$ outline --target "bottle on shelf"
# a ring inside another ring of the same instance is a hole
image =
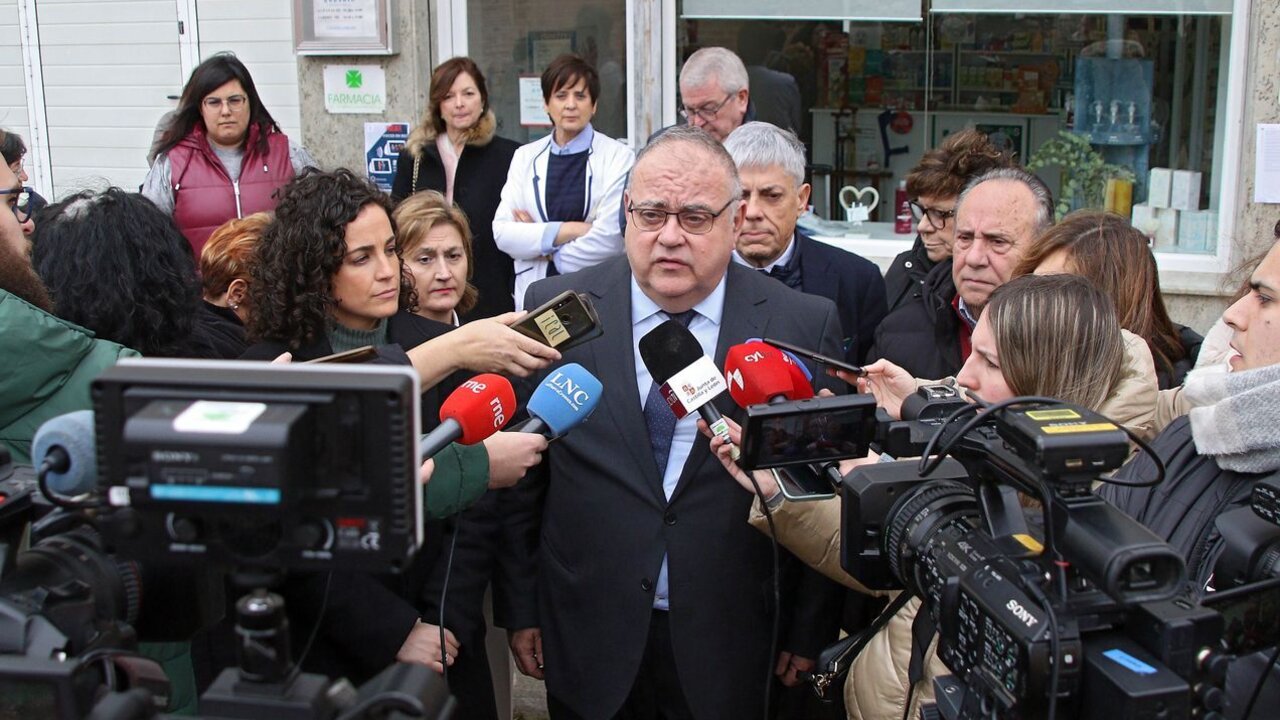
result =
[[[894,203],[895,215],[894,233],[899,234],[912,234],[914,227],[913,215],[908,200],[906,181],[901,180],[896,190]]]

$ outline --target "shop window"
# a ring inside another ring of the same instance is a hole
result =
[[[798,133],[808,148],[815,187],[813,206],[819,219],[840,221],[843,214],[836,197],[842,185],[876,186],[881,198],[894,198],[894,190],[923,152],[956,130],[972,125],[986,131],[1025,162],[1038,160],[1040,173],[1066,209],[1107,206],[1126,215],[1151,236],[1157,253],[1219,253],[1219,220],[1229,43],[1232,34],[1227,0],[1142,0],[1126,4],[1124,17],[1104,14],[1113,7],[1096,0],[1030,0],[933,0],[925,2],[917,22],[753,19],[727,0],[685,0],[677,3],[677,64],[700,47],[718,45],[735,50],[747,63],[792,76],[800,89],[803,114]],[[913,236],[893,234],[893,206],[883,202],[864,229],[871,240],[909,241]],[[1118,182],[1084,182],[1082,166],[1096,158],[1108,164]],[[758,120],[783,113],[753,91]],[[724,7],[720,18],[705,8]]]
[[[521,123],[520,77],[538,77],[550,61],[563,52],[575,52],[594,65],[600,77],[601,90],[593,125],[596,130],[616,139],[627,140],[626,0],[549,0],[485,0],[466,3],[469,54],[486,74],[492,107],[499,120],[500,134],[523,143],[548,134],[550,125]],[[545,113],[538,119],[546,123]]]

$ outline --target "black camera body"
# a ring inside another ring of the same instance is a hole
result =
[[[1122,465],[1129,452],[1126,434],[1108,420],[1082,407],[1037,398],[1013,400],[979,413],[954,405],[930,408],[930,397],[923,392],[916,404],[929,417],[940,453],[949,456],[921,475],[924,464],[913,461],[862,465],[842,479],[842,566],[853,577],[870,589],[901,589],[924,600],[920,611],[938,632],[938,656],[955,675],[937,680],[938,715],[948,718],[1043,718],[1053,702],[1069,717],[1179,717],[1220,706],[1221,697],[1206,669],[1206,659],[1221,651],[1224,623],[1221,614],[1187,599],[1184,559],[1154,534],[1092,493],[1098,475]],[[897,423],[898,455],[924,453],[923,444],[904,448],[902,438],[925,435],[923,427]]]

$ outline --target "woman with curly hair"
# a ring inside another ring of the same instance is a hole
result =
[[[955,229],[954,215],[959,194],[970,180],[993,170],[1011,166],[1013,161],[990,142],[985,134],[971,128],[949,134],[937,148],[927,151],[906,178],[907,191],[913,214],[917,222],[918,235],[911,249],[898,255],[885,275],[889,312],[921,295],[932,270],[951,258]],[[932,279],[942,282],[950,282],[950,264],[945,272],[933,273]]]
[[[432,190],[443,194],[448,202],[456,204],[469,219],[474,236],[473,268],[478,295],[475,307],[460,312],[467,320],[513,311],[512,289],[514,281],[513,260],[495,246],[492,223],[512,158],[519,145],[516,141],[497,135],[497,121],[490,107],[485,77],[471,58],[455,57],[443,62],[432,71],[428,104],[421,121],[413,130],[400,154],[391,197],[397,204],[421,191]]]
[[[374,346],[385,361],[413,364],[424,378],[421,411],[424,431],[436,425],[441,400],[466,378],[458,369],[515,372],[520,335],[503,324],[518,317],[515,312],[497,319],[479,320],[459,328],[412,314],[417,295],[397,252],[396,235],[389,198],[375,186],[343,168],[330,173],[307,170],[283,189],[274,219],[262,233],[249,286],[250,336],[259,341],[245,352],[244,359],[272,359],[286,350],[298,361],[368,345]],[[367,575],[347,574],[330,584],[322,577],[303,577],[290,581],[288,604],[291,616],[304,627],[319,626],[319,640],[307,658],[307,669],[361,682],[394,661],[420,662],[440,669],[459,660],[459,640],[452,630],[421,622],[415,606]],[[461,469],[464,480],[450,481],[449,510],[456,511],[491,487],[509,487],[540,459],[546,440],[535,434],[505,432],[470,447],[450,446],[451,460],[437,463],[428,489],[427,512],[442,517],[441,473]],[[435,553],[445,546],[443,526],[433,523],[417,562],[432,567]],[[466,586],[467,566],[455,568],[456,583]],[[480,481],[459,486],[467,478]],[[464,602],[451,592],[450,601]],[[546,352],[547,361],[559,354]]]
[[[316,163],[306,150],[286,137],[261,101],[252,78],[244,64],[231,53],[218,53],[205,60],[192,71],[176,110],[154,147],[155,158],[142,186],[142,193],[176,221],[197,257],[210,233],[227,220],[273,209],[275,192],[303,168]]]
[[[143,196],[114,187],[101,192],[83,191],[47,207],[33,236],[32,263],[53,300],[57,315],[92,331],[98,336],[136,350],[145,356],[212,357],[212,350],[197,328],[196,318],[200,308],[200,286],[189,244],[170,219]]]

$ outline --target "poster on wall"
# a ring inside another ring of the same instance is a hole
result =
[[[314,0],[312,16],[315,38],[359,38],[377,36],[377,0]]]
[[[387,193],[391,191],[396,172],[399,155],[407,140],[410,126],[408,122],[369,122],[364,124],[364,144],[366,160],[367,177]]]
[[[525,127],[552,127],[542,96],[540,76],[524,75],[519,78],[520,124]]]
[[[540,74],[555,58],[562,54],[574,52],[576,47],[576,31],[533,31],[528,34],[528,41],[529,69],[533,72]]]

